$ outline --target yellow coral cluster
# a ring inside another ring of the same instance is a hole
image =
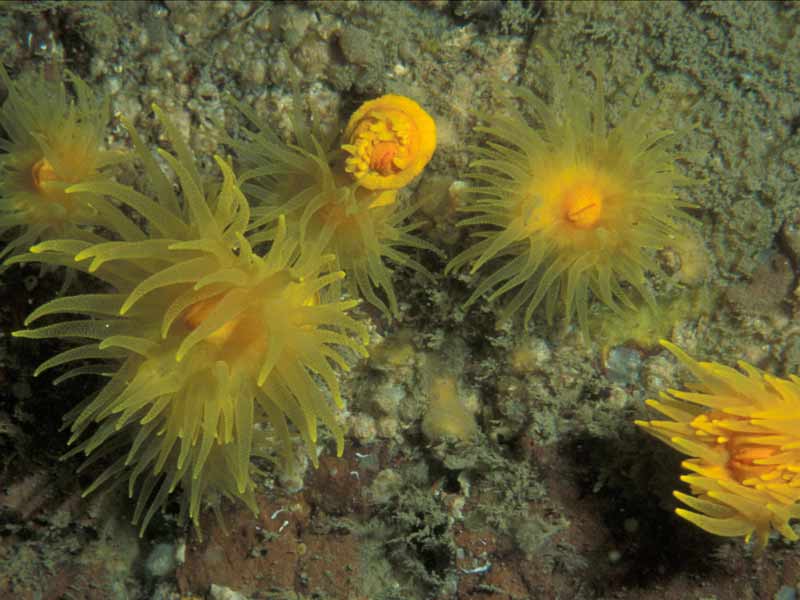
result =
[[[191,154],[156,107],[178,155],[159,152],[175,173],[181,189],[179,196],[133,131],[140,161],[155,192],[154,198],[113,182],[102,187],[111,199],[139,213],[152,230],[135,240],[92,242],[55,239],[30,248],[33,256],[48,264],[74,263],[112,288],[110,292],[58,298],[38,308],[27,318],[26,325],[59,313],[85,316],[14,333],[16,337],[86,339],[86,344],[65,351],[44,362],[36,372],[87,359],[122,363],[104,388],[68,416],[75,453],[84,453],[90,465],[98,452],[104,455],[113,447],[118,454],[85,494],[109,480],[127,480],[129,493],[137,496],[135,519],[144,531],[154,513],[180,483],[183,490],[183,514],[197,524],[201,498],[208,495],[238,498],[256,512],[252,461],[256,422],[269,422],[281,444],[285,462],[292,462],[289,423],[301,434],[315,463],[318,419],[335,434],[339,455],[343,448],[343,434],[315,376],[323,382],[337,407],[343,407],[334,366],[348,369],[343,348],[365,356],[366,327],[346,314],[357,301],[320,302],[319,293],[345,275],[331,267],[334,257],[297,253],[297,242],[288,237],[284,217],[278,219],[276,236],[264,257],[255,253],[245,235],[251,211],[229,164],[216,157],[223,179],[213,192],[205,190]],[[61,379],[88,372],[84,365],[67,372]],[[106,372],[105,362],[89,372]]]
[[[795,542],[799,538],[790,525],[791,521],[800,517],[800,378],[794,376],[784,379],[767,374],[744,362],[739,362],[740,371],[715,363],[696,361],[673,344],[661,341],[697,379],[687,391],[669,390],[658,400],[648,400],[648,404],[670,420],[636,421],[643,429],[689,457],[681,464],[692,473],[680,478],[690,486],[691,495],[675,491],[674,496],[692,510],[677,508],[676,513],[706,531],[721,536],[754,538],[759,548],[766,546],[772,530]]]
[[[354,356],[366,356],[366,326],[350,314],[360,296],[390,317],[400,313],[390,264],[408,267],[432,281],[433,275],[411,255],[415,250],[439,251],[416,234],[420,224],[407,222],[417,206],[401,204],[402,194],[431,160],[436,147],[436,124],[416,101],[391,94],[364,103],[351,117],[339,142],[326,143],[295,118],[295,143],[285,144],[246,105],[239,108],[254,127],[227,141],[239,164],[215,157],[220,176],[210,182],[201,176],[196,159],[167,118],[154,106],[174,153],[159,152],[178,184],[165,174],[133,127],[126,123],[145,182],[132,188],[115,182],[105,167],[120,157],[101,148],[109,106],[76,77],[70,78],[78,100],[69,102],[63,84],[37,79],[25,87],[0,72],[9,94],[0,114],[7,139],[0,140],[0,235],[13,234],[0,257],[68,267],[94,275],[103,291],[58,298],[35,309],[16,338],[84,340],[44,362],[36,373],[79,362],[55,381],[85,374],[106,377],[103,387],[67,415],[73,454],[85,455],[84,467],[99,462],[107,466],[85,493],[107,484],[125,484],[136,503],[134,519],[143,529],[178,488],[183,516],[197,524],[203,499],[234,498],[256,511],[253,456],[262,453],[259,439],[269,430],[288,464],[293,458],[292,432],[299,432],[314,463],[319,422],[333,434],[339,454],[345,441],[335,411],[343,405],[338,377]],[[622,119],[612,128],[607,115],[602,72],[595,68],[596,87],[592,96],[573,93],[573,80],[544,52],[554,91],[551,103],[525,89],[514,90],[530,114],[523,117],[512,105],[478,129],[490,139],[475,152],[464,226],[475,227],[477,242],[453,258],[446,270],[491,271],[480,280],[466,305],[486,294],[490,300],[510,295],[501,319],[523,309],[526,325],[541,303],[548,321],[559,311],[586,330],[592,295],[620,315],[642,300],[657,311],[645,274],[656,267],[649,253],[675,235],[686,204],[678,200],[674,186],[690,182],[675,171],[677,136],[654,125],[650,102],[622,106]],[[756,535],[764,543],[771,527],[791,538],[788,521],[796,516],[791,409],[800,397],[800,382],[773,379],[745,365],[745,374],[694,361],[670,347],[701,379],[700,393],[672,392],[653,406],[674,420],[639,424],[693,458],[684,463],[697,474],[686,477],[696,496],[678,495],[692,510],[678,513],[715,534]],[[459,402],[456,374],[443,373],[431,380],[431,408],[422,429],[432,438],[470,439],[477,430],[473,412]],[[353,299],[342,300],[343,286]]]
[[[349,369],[350,356],[366,356],[366,326],[349,314],[358,299],[341,300],[339,291],[346,269],[368,300],[385,308],[372,289],[382,286],[395,313],[396,301],[384,257],[428,272],[397,249],[398,245],[430,247],[409,233],[415,226],[402,223],[414,208],[396,209],[396,192],[421,172],[435,148],[435,128],[429,116],[412,100],[392,96],[378,117],[371,109],[356,120],[386,118],[399,147],[376,165],[382,176],[397,175],[390,186],[366,187],[373,165],[354,178],[343,162],[344,149],[332,160],[313,137],[298,135],[300,144],[290,148],[265,134],[253,143],[263,154],[242,153],[242,162],[258,160],[240,181],[230,162],[215,156],[220,178],[202,177],[193,153],[157,105],[153,108],[175,152],[158,152],[173,174],[177,189],[133,127],[125,122],[144,176],[142,185],[132,187],[118,183],[102,169],[119,155],[102,150],[100,143],[108,114],[107,100],[93,97],[84,83],[72,77],[77,103],[68,101],[64,86],[35,77],[26,88],[0,73],[10,91],[0,116],[5,132],[1,187],[4,230],[22,227],[22,233],[5,246],[6,264],[30,261],[87,272],[103,284],[99,292],[60,297],[35,309],[14,337],[38,340],[52,338],[81,342],[41,363],[35,374],[71,365],[55,382],[83,375],[103,376],[108,381],[64,418],[72,433],[68,455],[85,455],[83,469],[98,462],[107,466],[85,491],[123,484],[136,499],[133,519],[143,530],[176,490],[180,489],[181,516],[197,524],[203,499],[236,498],[256,512],[253,456],[268,453],[276,440],[284,465],[293,463],[293,430],[299,433],[315,465],[319,422],[332,433],[340,456],[345,440],[335,412],[343,407],[338,372]],[[275,200],[253,218],[245,192]]]

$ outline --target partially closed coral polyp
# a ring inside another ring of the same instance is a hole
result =
[[[661,342],[697,379],[686,391],[670,389],[661,394],[660,400],[648,400],[648,405],[664,415],[668,420],[636,421],[637,425],[688,457],[682,464],[691,474],[680,477],[690,487],[691,495],[676,490],[673,495],[690,509],[678,508],[675,513],[706,531],[720,536],[754,538],[758,548],[766,546],[771,532],[775,530],[789,540],[797,541],[798,537],[789,522],[800,518],[800,425],[796,416],[800,413],[800,378],[791,375],[789,379],[774,377],[740,361],[740,371],[715,363],[696,361],[670,342]]]
[[[344,133],[345,144],[341,147],[348,153],[345,169],[364,187],[370,190],[398,189],[404,187],[420,174],[433,155],[436,145],[436,130],[434,121],[416,102],[403,96],[389,94],[364,103],[351,117]]]

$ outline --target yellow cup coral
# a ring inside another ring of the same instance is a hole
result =
[[[87,317],[15,332],[15,337],[86,339],[91,341],[50,358],[38,368],[37,373],[71,362],[98,358],[103,364],[73,368],[59,379],[86,373],[113,373],[104,388],[69,414],[73,452],[87,455],[86,465],[108,455],[111,464],[86,491],[85,495],[108,480],[127,481],[130,495],[138,495],[134,517],[144,530],[155,512],[179,484],[182,488],[182,514],[197,524],[202,497],[237,497],[256,513],[251,457],[254,451],[254,423],[269,422],[287,461],[292,459],[290,424],[304,437],[312,461],[316,463],[317,420],[322,421],[334,435],[341,455],[344,440],[327,397],[328,391],[337,407],[343,406],[335,366],[347,370],[344,349],[365,356],[366,328],[346,314],[358,301],[320,302],[320,293],[345,275],[331,268],[332,257],[299,254],[296,241],[288,236],[284,218],[279,218],[271,248],[263,258],[255,253],[244,234],[251,213],[229,164],[216,157],[224,181],[205,190],[190,151],[156,109],[178,155],[160,153],[178,177],[180,196],[132,129],[131,134],[156,199],[119,184],[106,184],[104,191],[143,216],[152,232],[134,241],[87,242],[76,240],[45,241],[32,249],[34,258],[57,265],[71,260],[113,288],[110,292],[58,298],[38,308],[26,319],[26,325],[50,315],[66,313]]]
[[[787,380],[765,373],[742,361],[738,362],[741,372],[717,363],[697,362],[673,344],[662,340],[662,344],[686,366],[698,381],[689,386],[690,391],[669,390],[658,400],[648,400],[647,404],[671,420],[635,421],[640,427],[677,450],[691,457],[681,464],[694,474],[682,476],[681,480],[689,484],[692,496],[675,490],[674,496],[693,510],[676,509],[677,514],[708,532],[722,536],[745,536],[748,541],[755,536],[759,549],[765,546],[773,529],[791,541],[799,540],[789,522],[800,517],[800,379],[793,375]]]
[[[247,106],[239,106],[242,112],[259,131],[242,131],[247,140],[229,140],[243,165],[242,186],[246,194],[260,202],[255,208],[252,229],[263,229],[249,237],[255,242],[272,239],[275,220],[279,214],[285,215],[290,236],[296,237],[305,252],[335,255],[336,267],[349,274],[344,284],[352,296],[361,296],[388,316],[398,314],[398,305],[388,261],[411,268],[428,279],[434,280],[429,271],[409,255],[407,248],[438,250],[412,233],[420,225],[405,223],[417,206],[399,207],[396,202],[397,189],[369,189],[360,181],[354,181],[332,157],[337,153],[321,143],[295,118],[296,145],[283,144]],[[426,160],[407,164],[409,170],[392,184],[402,181],[408,182],[425,164]],[[338,286],[331,286],[332,296],[338,296]]]
[[[63,81],[47,81],[41,73],[23,81],[12,81],[0,64],[0,78],[8,90],[8,95],[0,110],[0,126],[8,137],[0,141],[0,236],[10,231],[17,233],[0,252],[0,259],[27,251],[31,245],[42,239],[65,238],[91,239],[92,233],[84,227],[98,225],[114,231],[129,230],[129,222],[93,188],[92,184],[110,180],[101,170],[109,164],[120,160],[122,154],[102,149],[104,132],[109,116],[108,99],[94,95],[83,81],[73,75],[68,76],[77,95],[74,102],[68,98]],[[68,194],[65,189],[76,183],[88,184],[82,192]]]
[[[432,157],[436,146],[436,129],[434,121],[415,101],[403,96],[389,94],[364,103],[351,117],[344,132],[345,143],[342,147],[350,156],[346,159],[345,168],[364,188],[371,190],[386,190],[404,188],[423,170]]]
[[[532,122],[509,106],[508,113],[494,116],[480,130],[492,139],[477,150],[465,212],[475,215],[462,220],[458,226],[479,226],[478,241],[455,257],[447,266],[448,273],[471,263],[471,274],[498,258],[493,271],[480,281],[465,306],[489,292],[489,301],[512,294],[499,316],[505,319],[524,306],[525,325],[543,300],[548,322],[562,310],[568,323],[576,313],[583,332],[587,334],[588,306],[592,294],[615,311],[634,306],[627,283],[650,305],[654,305],[644,274],[656,268],[647,251],[664,246],[675,231],[675,222],[686,204],[677,199],[673,186],[689,181],[675,172],[677,135],[657,127],[651,113],[652,101],[634,108],[629,99],[620,122],[612,129],[608,123],[602,72],[595,68],[596,89],[592,98],[575,91],[572,79],[565,75],[547,52],[544,61],[553,83],[554,102],[549,104],[529,90],[515,88],[514,93],[532,113]]]

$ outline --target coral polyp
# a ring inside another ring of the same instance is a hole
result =
[[[409,255],[408,248],[437,251],[435,247],[413,234],[419,224],[406,222],[417,206],[398,207],[398,188],[408,184],[426,165],[435,147],[435,127],[431,118],[414,101],[392,96],[368,102],[353,115],[345,135],[351,137],[341,150],[321,142],[295,121],[296,144],[284,144],[246,107],[239,108],[258,130],[242,132],[246,139],[230,141],[243,166],[242,188],[257,201],[251,228],[263,230],[250,236],[253,241],[270,240],[277,215],[285,214],[290,235],[296,238],[304,252],[322,254],[333,253],[337,267],[347,272],[346,289],[354,297],[361,296],[388,316],[398,315],[398,304],[389,263],[409,267],[429,279],[434,278],[425,267]],[[355,164],[348,153],[376,155]],[[400,112],[401,108],[411,112],[410,116]],[[372,163],[381,171],[372,171]]]
[[[661,394],[661,400],[648,400],[647,404],[669,419],[635,422],[648,432],[688,457],[681,465],[693,473],[680,478],[690,486],[691,494],[675,491],[673,495],[691,509],[677,508],[675,513],[706,531],[721,536],[753,538],[759,549],[765,547],[772,531],[776,531],[789,540],[799,540],[789,522],[800,518],[800,426],[796,417],[800,412],[800,378],[793,375],[786,380],[765,373],[744,362],[739,362],[740,371],[717,363],[696,361],[673,344],[661,341],[698,380],[689,386],[689,391],[671,389]]]
[[[90,373],[113,373],[106,385],[67,416],[73,448],[70,454],[85,454],[87,466],[101,456],[110,464],[87,490],[86,494],[108,481],[126,482],[131,496],[137,497],[134,519],[144,530],[155,512],[180,485],[182,514],[197,524],[202,499],[223,496],[239,499],[256,513],[252,460],[256,422],[269,423],[285,464],[293,458],[292,428],[304,439],[311,460],[315,463],[319,421],[332,432],[340,455],[344,438],[333,411],[343,406],[336,369],[348,369],[347,355],[365,355],[366,328],[347,314],[357,300],[323,302],[324,290],[344,277],[328,256],[298,252],[298,242],[287,234],[286,220],[279,216],[270,249],[263,257],[255,253],[244,232],[250,219],[249,206],[228,163],[217,156],[222,182],[205,188],[190,151],[156,108],[177,154],[160,153],[175,174],[181,190],[179,195],[134,132],[130,131],[155,198],[117,183],[103,187],[114,200],[141,214],[151,230],[139,240],[92,243],[79,240],[52,240],[32,247],[32,256],[55,265],[72,262],[112,288],[111,292],[62,297],[41,306],[28,317],[26,325],[54,315],[68,314],[84,316],[14,333],[16,337],[82,339],[88,342],[49,358],[36,372],[90,358],[100,363],[75,367],[59,379]]]
[[[421,173],[433,155],[436,145],[436,128],[433,119],[414,101],[406,97],[390,94],[364,103],[351,117],[344,132],[345,144],[341,147],[350,155],[346,160],[346,171],[354,176],[360,185],[370,190],[397,189],[405,186]]]
[[[93,184],[110,180],[105,167],[121,159],[121,153],[103,149],[105,128],[109,119],[108,99],[94,94],[81,79],[73,75],[68,76],[77,97],[71,100],[62,81],[50,81],[40,73],[13,82],[0,64],[0,78],[9,92],[0,110],[0,126],[7,136],[0,141],[0,235],[13,234],[0,254],[0,259],[27,251],[30,246],[42,239],[67,238],[91,239],[93,226],[103,226],[114,231],[128,226],[126,220],[93,189]],[[67,189],[76,184],[84,184],[83,191],[68,194]]]
[[[635,307],[637,299],[653,304],[645,273],[658,270],[648,252],[663,247],[676,232],[676,221],[682,218],[686,203],[679,200],[674,186],[690,181],[678,173],[675,166],[678,137],[673,131],[661,129],[653,117],[654,100],[633,107],[631,98],[621,110],[622,118],[614,127],[609,124],[605,101],[604,77],[601,68],[594,68],[596,85],[592,97],[578,92],[573,78],[564,74],[548,53],[544,53],[546,67],[553,84],[553,100],[550,104],[529,90],[516,87],[512,92],[531,116],[525,116],[509,104],[506,112],[488,118],[487,124],[476,128],[490,139],[475,150],[471,176],[473,181],[464,211],[473,214],[460,222],[459,226],[475,226],[478,242],[457,255],[446,268],[450,271],[469,265],[470,274],[494,265],[492,272],[480,280],[465,305],[469,306],[486,293],[490,301],[509,296],[499,315],[504,320],[523,308],[526,327],[538,305],[544,303],[548,323],[560,312],[568,323],[576,314],[582,330],[587,333],[588,309],[592,295],[616,312]]]

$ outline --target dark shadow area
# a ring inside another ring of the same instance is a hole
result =
[[[720,567],[714,559],[714,551],[718,544],[717,539],[675,515],[674,510],[678,503],[671,493],[676,488],[683,490],[687,486],[679,481],[681,456],[669,449],[655,444],[640,431],[630,430],[617,439],[583,436],[575,437],[562,445],[561,452],[570,463],[579,493],[578,502],[592,501],[599,510],[596,515],[607,532],[608,538],[603,550],[593,557],[589,575],[593,587],[599,595],[607,595],[626,588],[651,589],[675,576],[686,574],[707,578]],[[609,550],[620,553],[612,558]]]

